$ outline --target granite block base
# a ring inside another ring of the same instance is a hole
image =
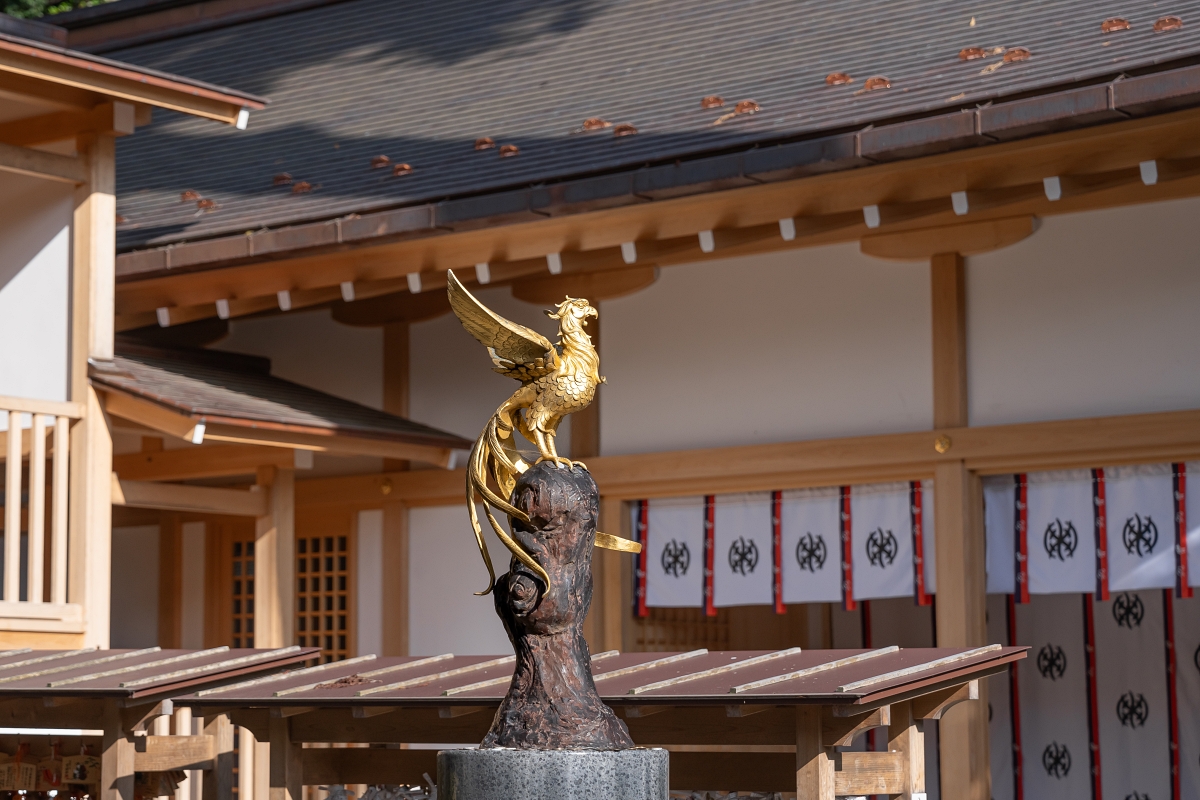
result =
[[[438,800],[668,800],[668,751],[661,749],[635,748],[622,750],[524,750],[510,749],[446,750],[438,752],[437,765]]]

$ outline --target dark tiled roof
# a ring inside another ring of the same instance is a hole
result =
[[[455,435],[269,375],[269,360],[205,350],[172,350],[125,344],[120,345],[112,366],[93,366],[91,374],[92,382],[151,401],[193,418],[236,425],[274,427],[300,433],[332,434],[386,440],[446,448],[468,449],[472,443]]]
[[[549,4],[514,0],[446,0],[436,3],[352,0],[118,51],[119,58],[220,83],[243,86],[273,99],[244,133],[160,112],[153,127],[119,144],[119,210],[128,221],[119,231],[121,249],[218,235],[488,192],[811,137],[922,115],[930,115],[1160,68],[1200,54],[1200,0],[1165,5],[1151,0],[1130,0],[1114,10],[1081,0],[938,2],[877,0],[854,3],[783,0],[608,0],[561,0]],[[958,53],[964,48],[1029,48],[1029,60],[1003,64],[999,55],[963,62]],[[588,116],[636,126],[637,135],[614,138],[614,128],[577,132]],[[497,149],[475,151],[473,142],[483,136],[521,148],[516,157],[501,158]],[[378,154],[413,165],[409,176],[369,167]],[[759,102],[761,112],[712,124],[740,100]],[[1130,30],[1102,33],[1103,18],[1119,12],[1133,23]],[[1154,20],[1169,12],[1186,20],[1178,31],[1154,32]],[[179,197],[188,189],[216,202],[216,209],[204,212]],[[308,194],[271,181],[283,172],[314,187]],[[886,75],[892,88],[865,92],[864,80]],[[848,85],[826,86],[825,77],[843,71],[855,79]],[[701,109],[705,95],[721,95],[727,102],[721,109]]]

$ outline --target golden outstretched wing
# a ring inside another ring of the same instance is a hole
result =
[[[496,371],[523,381],[531,380],[555,368],[559,360],[558,352],[548,339],[535,331],[499,316],[479,302],[461,283],[452,271],[448,271],[448,296],[452,309],[466,330],[490,350]]]

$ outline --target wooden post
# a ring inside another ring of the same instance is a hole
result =
[[[232,797],[235,785],[234,774],[234,728],[227,715],[220,714],[206,720],[203,733],[214,738],[214,769],[202,779],[202,800],[227,800]]]
[[[935,468],[934,489],[937,589],[936,619],[937,643],[943,647],[971,647],[986,644],[986,596],[985,551],[982,521],[982,490],[979,478],[968,471],[963,461],[940,462]],[[937,429],[968,426],[965,281],[963,258],[955,252],[931,257],[934,424]],[[941,788],[944,796],[972,800],[986,800],[990,795],[989,751],[986,702],[965,703],[940,721]],[[953,452],[953,441],[944,443]]]
[[[303,753],[301,744],[291,740],[289,718],[277,718],[271,717],[270,724],[270,800],[302,800],[302,783]]]
[[[922,795],[925,791],[925,757],[924,734],[919,721],[913,718],[912,702],[911,701],[891,705],[891,722],[889,728],[889,751],[900,753],[904,767],[904,792],[898,796],[899,800],[913,800],[914,795]]]
[[[256,784],[256,740],[253,733],[247,728],[243,726],[237,728],[238,744],[238,766],[237,783],[239,800],[259,800],[254,792]]]
[[[112,446],[110,429],[99,398],[88,382],[88,360],[110,361],[114,354],[115,242],[115,139],[110,135],[81,136],[76,146],[86,166],[87,181],[76,189],[73,222],[71,359],[70,398],[84,405],[84,417],[72,427],[70,445],[69,602],[82,604],[87,622],[83,646],[106,647],[109,643],[111,535]]]
[[[160,515],[159,540],[158,638],[157,645],[164,648],[178,648],[182,646],[182,614],[183,544],[181,514],[167,512]]]
[[[592,607],[585,623],[585,635],[592,653],[615,649],[623,649],[623,632],[624,622],[629,612],[622,583],[622,562],[630,559],[630,555],[596,547],[593,552],[593,571],[594,589]],[[618,498],[601,497],[599,529],[628,539],[629,533],[625,503]]]
[[[268,493],[268,515],[256,519],[254,639],[255,647],[264,648],[288,646],[293,640],[295,583],[294,478],[294,470],[266,466],[258,468],[257,477],[258,490]]]
[[[103,751],[101,757],[101,775],[100,796],[101,800],[134,800],[135,764],[135,746],[132,736],[125,729],[119,709],[115,700],[106,701],[104,715]]]
[[[409,644],[409,563],[408,508],[403,503],[391,502],[383,506],[382,571],[383,576],[382,609],[382,655],[393,656],[407,655]]]
[[[822,707],[817,705],[798,705],[796,709],[796,800],[834,800],[834,766],[830,751],[823,745]]]
[[[383,508],[382,571],[383,576],[382,609],[382,654],[392,656],[407,655],[409,633],[408,508],[400,503],[386,503]],[[407,418],[409,411],[410,385],[410,323],[406,320],[387,323],[383,327],[383,351],[384,411]],[[404,471],[410,468],[409,461],[386,459],[384,465],[385,471]]]

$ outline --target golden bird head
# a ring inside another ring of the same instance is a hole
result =
[[[555,310],[546,310],[546,315],[552,319],[560,320],[565,325],[571,322],[581,325],[586,325],[586,317],[598,317],[598,312],[586,299],[574,298],[567,296],[565,300],[557,305]]]

